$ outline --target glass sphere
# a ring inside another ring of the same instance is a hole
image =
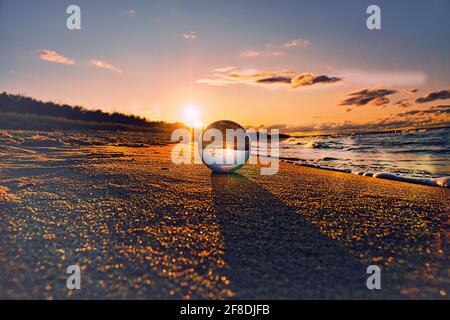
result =
[[[248,160],[250,155],[250,139],[244,128],[235,122],[227,120],[223,120],[214,122],[205,128],[201,133],[199,145],[201,149],[200,152],[203,163],[213,171],[219,173],[230,173],[235,171],[242,167]]]

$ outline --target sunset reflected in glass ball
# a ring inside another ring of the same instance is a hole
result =
[[[206,127],[202,132],[199,146],[202,160],[205,165],[213,171],[217,173],[230,173],[235,171],[242,167],[248,160],[250,155],[250,139],[244,128],[235,122],[227,120],[221,120],[213,123]]]

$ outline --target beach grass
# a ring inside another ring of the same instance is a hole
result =
[[[168,131],[172,129],[174,125],[172,125],[161,123],[155,123],[151,126],[144,127],[144,126],[129,125],[117,123],[86,121],[50,116],[39,115],[28,113],[0,112],[0,128],[8,130],[42,130],[46,131],[53,130],[89,130],[128,131],[155,132]]]

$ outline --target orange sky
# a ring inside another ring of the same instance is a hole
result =
[[[83,29],[69,32],[63,23],[65,5],[44,2],[32,10],[24,10],[23,4],[5,0],[0,11],[0,41],[4,44],[0,58],[0,88],[11,93],[22,93],[40,99],[79,105],[92,109],[138,114],[152,120],[183,121],[187,106],[198,110],[198,120],[205,124],[221,119],[230,119],[245,125],[280,125],[285,128],[298,127],[310,131],[339,126],[346,123],[383,123],[408,117],[410,124],[432,124],[449,121],[447,111],[405,114],[409,110],[425,110],[447,103],[445,90],[449,89],[448,45],[443,45],[441,39],[449,35],[449,22],[442,13],[448,2],[435,7],[417,3],[410,4],[409,17],[425,13],[435,18],[416,21],[417,32],[411,33],[409,20],[402,16],[402,4],[383,3],[383,10],[397,14],[385,16],[386,28],[378,31],[367,30],[358,2],[351,2],[344,10],[338,7],[328,10],[319,5],[304,6],[301,1],[287,1],[286,6],[276,7],[269,3],[245,3],[238,9],[230,4],[195,3],[137,2],[132,8],[121,2],[112,1],[107,8],[91,2],[79,2],[83,13]],[[435,92],[441,93],[419,104],[417,100]],[[360,92],[355,99],[343,103],[354,92]],[[279,21],[266,24],[262,21]],[[422,120],[414,122],[419,115]]]

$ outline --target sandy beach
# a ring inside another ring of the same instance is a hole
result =
[[[303,299],[319,298],[343,299],[382,298],[409,299],[448,299],[450,292],[449,219],[450,189],[404,183],[281,163],[279,173],[273,176],[260,176],[258,166],[247,164],[234,175],[216,175],[203,165],[176,165],[171,162],[170,153],[173,146],[160,139],[145,135],[114,133],[88,134],[74,133],[10,131],[0,133],[0,297],[10,299]],[[369,291],[366,286],[366,268],[374,263],[382,268],[382,290]],[[82,269],[82,290],[66,289],[66,267],[77,263]]]

